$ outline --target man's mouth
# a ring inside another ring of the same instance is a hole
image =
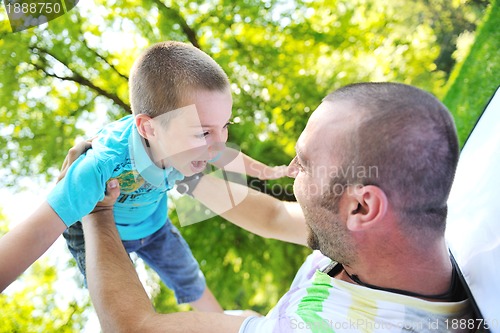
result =
[[[198,173],[203,171],[206,167],[207,163],[206,159],[205,161],[192,161],[191,164],[191,169],[194,173]]]

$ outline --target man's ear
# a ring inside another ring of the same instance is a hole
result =
[[[378,187],[373,185],[369,185],[365,186],[355,186],[348,190],[347,195],[347,228],[352,231],[361,231],[379,225],[386,215],[388,207],[388,200],[384,191]]]
[[[139,114],[135,116],[135,120],[136,126],[140,135],[144,138],[147,139],[151,139],[155,134],[154,125],[153,127],[152,119],[150,116],[143,114]]]

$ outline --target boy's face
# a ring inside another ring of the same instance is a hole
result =
[[[225,146],[228,135],[228,126],[232,111],[232,98],[229,90],[224,92],[199,90],[194,98],[188,100],[187,106],[174,111],[169,112],[171,118],[165,127],[161,122],[160,116],[150,120],[155,134],[149,139],[153,160],[159,166],[172,166],[185,176],[189,176],[204,170],[208,161],[214,159]]]

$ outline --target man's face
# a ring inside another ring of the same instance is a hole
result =
[[[332,179],[341,178],[343,172],[347,172],[350,170],[343,170],[341,160],[342,153],[340,149],[348,149],[342,144],[355,123],[349,110],[352,106],[348,103],[335,103],[326,101],[322,103],[312,115],[298,141],[296,147],[297,154],[291,164],[291,168],[295,171],[294,193],[304,213],[309,231],[308,244],[312,249],[318,249],[324,254],[332,259],[344,264],[352,263],[355,253],[348,231],[345,224],[346,214],[342,210],[342,200],[346,187],[336,183]]]
[[[219,152],[224,149],[228,134],[228,125],[231,117],[232,101],[230,92],[211,91],[199,90],[195,97],[188,101],[187,106],[175,111],[168,122],[166,128],[158,117],[151,120],[156,130],[155,139],[150,142],[155,164],[174,167],[185,176],[189,176],[204,170],[208,161],[216,157]]]

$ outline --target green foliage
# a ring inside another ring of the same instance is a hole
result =
[[[7,233],[9,229],[8,225],[6,222],[6,218],[3,212],[3,210],[1,206],[0,208],[0,237]]]
[[[154,289],[153,298],[153,305],[157,312],[164,313],[170,313],[175,312],[186,311],[190,310],[190,305],[178,305],[175,300],[175,297],[173,291],[169,289],[158,279],[157,280],[156,285]]]
[[[89,306],[89,300],[67,299],[68,295],[59,293],[57,281],[58,275],[57,268],[46,260],[46,258],[38,261],[26,272],[20,278],[16,284],[0,295],[0,333],[51,332],[71,333],[81,331],[85,324],[87,318],[85,311]],[[0,236],[7,232],[8,228],[7,223],[0,211]]]
[[[36,28],[17,33],[4,33],[0,35],[0,52],[2,72],[0,83],[2,90],[0,97],[0,153],[2,157],[0,165],[10,171],[10,176],[1,181],[5,184],[14,184],[16,176],[33,175],[48,172],[51,167],[59,166],[69,148],[73,145],[75,137],[83,135],[82,125],[95,119],[96,106],[99,102],[102,108],[108,108],[109,115],[105,119],[115,118],[120,112],[128,107],[126,103],[127,79],[118,74],[104,58],[106,51],[99,52],[89,46],[82,32],[86,30],[87,23],[83,21],[77,11],[73,10],[68,14],[50,22],[47,28]]]
[[[234,100],[234,116],[238,120],[232,131],[231,140],[241,145],[244,151],[269,163],[287,163],[293,155],[294,142],[305,125],[308,115],[328,92],[342,85],[356,81],[398,81],[414,84],[435,92],[443,85],[447,74],[435,63],[444,48],[454,50],[454,41],[460,32],[474,27],[479,7],[478,1],[421,0],[417,1],[344,0],[296,1],[267,0],[229,1],[223,0],[201,1],[168,1],[152,0],[117,3],[98,0],[91,3],[82,2],[68,13],[42,26],[17,33],[0,32],[0,65],[2,69],[0,104],[0,166],[10,171],[1,183],[13,185],[17,177],[45,173],[60,165],[67,150],[78,136],[90,137],[107,121],[118,118],[130,111],[127,90],[127,77],[132,62],[148,44],[168,39],[174,39],[192,43],[213,56],[228,73],[233,84]]]
[[[21,278],[22,290],[17,291],[7,294],[0,294],[0,324],[0,332],[4,333],[23,332],[65,332],[70,333],[82,330],[86,321],[85,310],[89,305],[88,301],[81,304],[75,300],[68,302],[70,303],[59,301],[53,296],[57,293],[57,274],[56,267],[48,265],[49,264],[45,261],[35,263],[25,275]]]
[[[439,55],[434,62],[437,69],[449,74],[456,63],[453,54],[456,50],[457,38],[464,32],[471,32],[475,31],[477,21],[483,16],[485,7],[489,2],[485,0],[475,0],[471,1],[465,0],[422,0],[419,7],[418,14],[414,16],[416,20],[427,22],[435,33],[437,43],[440,47]]]
[[[499,86],[500,61],[498,55],[500,48],[500,8],[498,0],[493,0],[489,6],[488,11],[481,26],[478,28],[476,40],[471,49],[469,54],[462,63],[457,66],[450,77],[449,88],[446,95],[443,100],[444,104],[451,110],[455,118],[460,141],[462,145],[464,143],[485,106],[491,96]]]

